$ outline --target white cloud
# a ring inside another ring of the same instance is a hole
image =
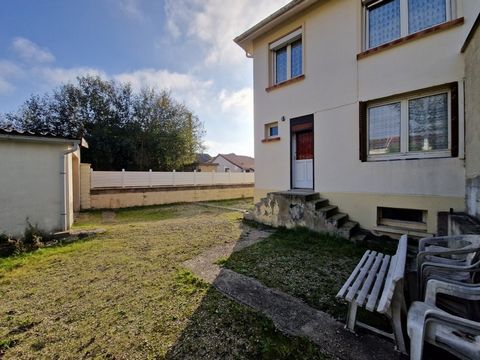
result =
[[[251,112],[253,108],[253,90],[250,88],[244,88],[237,91],[231,91],[224,89],[220,92],[219,97],[221,104],[223,111],[234,110],[238,110],[238,109]]]
[[[37,67],[32,69],[32,72],[44,80],[48,82],[49,85],[54,86],[74,82],[77,77],[89,75],[102,77],[107,79],[107,75],[102,71],[97,69],[85,67],[64,68],[58,67]]]
[[[23,70],[18,66],[12,62],[4,60],[0,60],[0,94],[4,94],[13,91],[14,87],[10,80],[10,79],[18,77],[23,75]]]
[[[132,19],[138,20],[142,20],[144,17],[140,8],[139,1],[140,0],[114,0],[116,4],[118,4],[120,10],[123,14]]]
[[[197,108],[205,104],[205,98],[209,95],[212,85],[212,80],[202,80],[192,75],[188,74],[173,72],[163,69],[143,69],[132,72],[117,74],[112,77],[119,82],[126,82],[131,84],[133,89],[137,91],[145,87],[153,87],[159,89],[169,89],[178,100],[184,101],[187,105],[192,106]]]
[[[168,19],[166,26],[172,37],[177,38],[182,35],[201,41],[205,45],[207,54],[204,64],[209,66],[219,64],[239,64],[243,58],[242,50],[233,42],[234,38],[246,29],[286,4],[290,0],[238,0],[226,2],[222,0],[165,0],[165,11]]]
[[[9,92],[13,90],[14,88],[12,84],[5,79],[1,77],[0,78],[0,94],[4,94]]]
[[[12,45],[15,52],[24,60],[28,62],[35,63],[50,63],[55,61],[55,57],[48,49],[42,48],[33,42],[25,38],[18,37],[13,40]]]
[[[235,153],[241,155],[253,156],[253,136],[248,136],[250,137],[245,136],[243,140],[235,142],[228,141],[228,142],[223,141],[205,140],[204,144],[205,148],[205,153],[215,156],[220,153]]]

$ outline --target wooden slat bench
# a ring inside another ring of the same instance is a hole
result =
[[[401,319],[402,312],[406,314],[406,309],[403,289],[405,268],[407,249],[407,235],[403,235],[400,239],[395,256],[391,256],[367,250],[352,273],[340,290],[336,297],[344,300],[349,303],[346,327],[352,331],[354,331],[356,325],[365,328],[393,339],[396,343],[397,349],[406,354],[406,349],[402,330]],[[381,330],[360,322],[356,320],[357,310],[358,307],[364,307],[371,312],[375,311],[388,317],[392,323],[393,334],[389,334]]]

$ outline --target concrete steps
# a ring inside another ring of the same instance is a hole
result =
[[[249,214],[249,217],[258,222],[275,227],[284,227],[289,228],[300,227],[306,227],[314,231],[320,232],[324,232],[340,236],[349,239],[353,237],[360,226],[357,222],[349,220],[348,214],[339,212],[338,206],[331,204],[327,198],[321,198],[319,193],[307,190],[289,190],[291,191],[271,192],[256,205],[253,213]]]

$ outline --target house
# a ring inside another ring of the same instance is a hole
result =
[[[192,163],[188,165],[184,166],[182,170],[188,172],[192,171],[207,172],[212,172],[216,170],[216,165],[215,165],[209,162],[213,159],[212,158],[209,154],[203,153],[198,153],[196,154],[195,155],[195,161]]]
[[[80,146],[87,146],[85,142],[80,140],[63,138],[47,134],[37,134],[7,129],[0,129],[0,205],[0,234],[4,233],[15,236],[22,235],[27,226],[27,222],[43,231],[50,232],[63,231],[69,229],[73,223],[74,212],[80,209],[80,181],[79,177],[80,161]]]
[[[218,164],[210,162],[212,161],[212,157],[208,154],[197,154],[197,163],[195,169],[200,172],[216,172]]]
[[[254,172],[255,167],[255,163],[254,158],[248,156],[238,155],[232,153],[227,154],[219,154],[210,161],[211,164],[216,164],[216,172]]]
[[[477,145],[468,145],[465,154],[465,67],[464,56],[479,57],[476,46],[462,54],[461,48],[480,11],[480,0],[294,0],[236,38],[235,42],[253,59],[254,89],[254,142],[257,167],[255,178],[255,200],[259,201],[270,193],[285,190],[304,189],[320,193],[321,199],[312,195],[302,206],[302,211],[322,212],[326,225],[340,227],[340,221],[354,220],[348,225],[353,228],[356,222],[367,229],[390,233],[410,232],[418,235],[437,234],[438,213],[451,210],[463,211],[465,207],[465,174],[466,158],[474,159],[469,180],[478,174],[478,128],[466,137]],[[470,94],[473,117],[478,117],[478,92]],[[308,206],[310,200],[318,202]]]

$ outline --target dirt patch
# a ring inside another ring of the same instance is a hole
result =
[[[243,225],[243,229],[242,234],[238,240],[228,243],[213,247],[204,252],[198,256],[183,263],[185,267],[207,282],[212,283],[219,274],[222,268],[218,265],[218,262],[229,257],[234,252],[239,251],[245,248],[266,239],[274,232],[270,230],[264,230],[252,228],[247,225]]]
[[[102,214],[102,221],[106,223],[110,223],[115,221],[116,215],[114,211],[103,211]]]

